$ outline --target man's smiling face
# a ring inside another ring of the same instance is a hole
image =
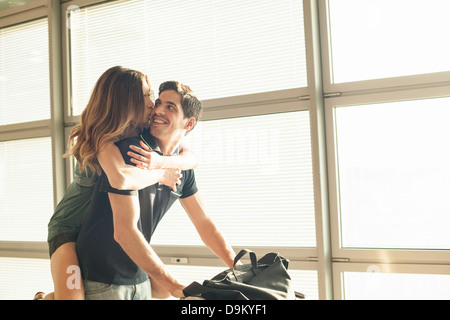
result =
[[[166,90],[160,93],[159,98],[155,101],[155,105],[152,111],[150,125],[151,133],[155,138],[160,139],[170,138],[175,139],[180,138],[185,135],[189,125],[190,119],[184,117],[184,113],[181,104],[181,95],[173,90]]]

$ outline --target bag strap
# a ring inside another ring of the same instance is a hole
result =
[[[202,293],[207,292],[207,290],[204,286],[199,283],[194,281],[190,285],[186,287],[182,290],[185,297],[194,296],[201,296]]]
[[[236,271],[236,265],[237,263],[244,255],[249,254],[251,262],[253,272],[256,272],[256,270],[258,266],[256,255],[253,251],[246,249],[242,249],[236,256],[234,260],[233,268],[232,269],[233,274],[236,280],[236,281],[240,281],[235,271]]]
[[[257,268],[258,264],[257,260],[256,255],[253,251],[246,249],[242,249],[236,256],[234,260],[233,268],[234,270],[235,266],[237,263],[244,255],[249,254],[252,266],[252,268]]]

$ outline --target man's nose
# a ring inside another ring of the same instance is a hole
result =
[[[155,113],[159,114],[163,114],[164,112],[164,107],[163,109],[162,104],[158,104],[160,105],[154,105],[152,109],[154,110],[151,110]]]

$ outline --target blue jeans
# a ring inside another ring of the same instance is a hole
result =
[[[151,290],[150,279],[144,282],[136,285],[123,285],[107,284],[93,281],[89,280],[84,280],[85,296],[85,300],[151,300]]]

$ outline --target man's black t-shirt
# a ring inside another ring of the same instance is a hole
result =
[[[156,227],[164,215],[178,198],[186,198],[196,193],[197,189],[193,170],[182,171],[181,185],[178,186],[176,194],[169,187],[157,184],[149,186],[141,190],[118,190],[111,187],[104,171],[95,185],[91,203],[87,211],[85,220],[82,225],[76,246],[82,274],[84,279],[111,284],[121,284],[125,285],[136,284],[146,281],[148,278],[147,274],[132,261],[121,247],[114,239],[113,215],[108,195],[108,192],[133,196],[139,195],[140,211],[140,218],[138,222],[138,228],[149,242]],[[141,136],[123,139],[116,143],[126,163],[133,165],[128,154],[130,144],[140,146],[139,142],[141,139],[154,150],[157,144],[146,129]]]

